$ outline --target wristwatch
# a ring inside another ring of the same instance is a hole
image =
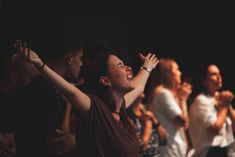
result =
[[[142,69],[146,71],[150,74],[152,70],[151,68],[145,67],[143,66],[139,69],[142,70]]]

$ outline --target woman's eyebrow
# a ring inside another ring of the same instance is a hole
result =
[[[117,66],[125,64],[122,62],[124,61],[119,61],[117,64]]]

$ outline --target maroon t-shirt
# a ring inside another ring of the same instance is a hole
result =
[[[76,134],[77,140],[77,145],[79,152],[79,157],[138,157],[139,155],[140,147],[134,131],[127,119],[124,103],[120,112],[120,121],[118,122],[113,116],[111,112],[103,102],[99,98],[94,96],[90,96],[91,100],[91,107],[89,112],[84,115],[78,114],[78,122]]]

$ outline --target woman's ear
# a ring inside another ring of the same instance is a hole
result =
[[[101,76],[100,79],[100,84],[101,84],[107,87],[111,87],[112,86],[110,80],[105,76]]]

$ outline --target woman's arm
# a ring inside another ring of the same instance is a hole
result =
[[[142,138],[143,144],[142,148],[143,146],[143,151],[144,151],[148,148],[148,144],[150,139],[152,135],[152,123],[151,119],[147,119],[149,120],[146,120],[144,126]]]
[[[187,104],[186,100],[181,100],[179,104],[180,107],[182,111],[182,114],[178,116],[175,118],[174,117],[174,121],[173,119],[174,123],[180,126],[182,126],[186,129],[188,128],[189,124],[189,118],[187,108]]]
[[[177,93],[176,93],[178,97],[179,101],[179,105],[182,111],[182,114],[178,116],[174,119],[174,122],[179,125],[185,127],[183,128],[187,129],[189,125],[189,119],[187,105],[187,100],[192,91],[192,85],[186,82],[183,82],[177,90]]]
[[[91,100],[90,99],[87,95],[70,83],[68,82],[55,72],[46,65],[42,61],[37,54],[33,51],[26,47],[26,45],[25,43],[22,47],[21,42],[17,41],[16,45],[15,45],[18,50],[18,52],[22,54],[28,61],[35,65],[35,66],[41,73],[51,84],[53,86],[58,89],[61,93],[63,93],[65,97],[69,100],[71,104],[81,112],[83,113],[87,112],[90,108],[91,104]]]
[[[228,109],[228,114],[232,121],[233,125],[235,124],[235,111],[232,104],[231,103],[234,98],[234,94],[233,93],[229,91],[230,93],[230,101],[229,99],[230,103]]]
[[[135,87],[134,90],[133,90],[125,95],[126,108],[128,108],[139,95],[143,92],[147,81],[152,70],[153,69],[155,68],[158,62],[158,60],[155,54],[150,53],[149,52],[145,58],[141,53],[140,56],[143,61],[144,59],[144,63],[143,65],[140,69],[137,75],[133,78],[132,83],[133,83]]]
[[[227,115],[231,114],[232,112],[231,108],[229,109],[231,102],[234,97],[232,93],[229,91],[221,91],[219,97],[217,99],[218,103],[217,108],[217,117],[216,121],[209,129],[212,133],[217,134],[218,134],[220,130],[223,126],[223,125],[226,120]],[[228,112],[231,111],[231,113]]]
[[[65,96],[62,95],[62,96],[64,99],[65,103],[64,106],[65,104],[65,109],[64,116],[60,125],[60,128],[59,129],[63,130],[70,131],[71,116],[72,111],[72,107],[71,103],[69,103],[67,99],[66,100]]]
[[[231,118],[232,122],[233,133],[234,131],[235,133],[235,111],[233,107],[232,108],[232,104],[230,104],[228,110],[229,117]]]

